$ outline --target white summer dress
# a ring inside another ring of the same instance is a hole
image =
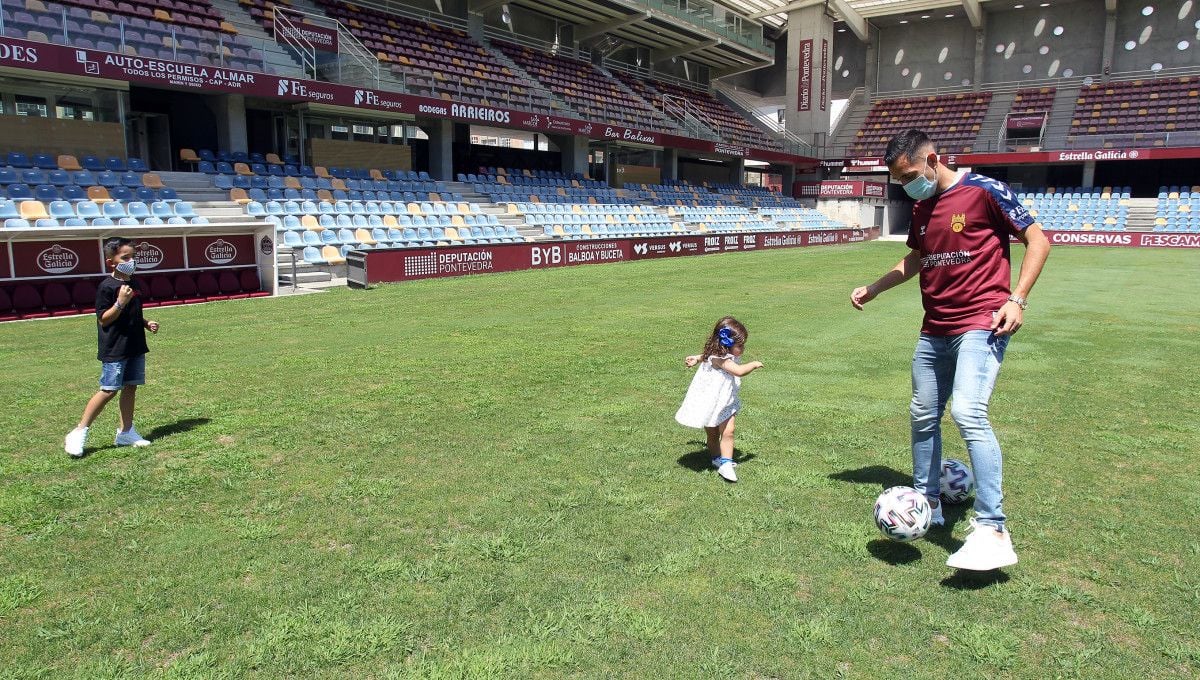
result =
[[[722,359],[739,363],[731,353],[721,357],[713,356],[700,364],[675,418],[682,425],[694,428],[716,427],[742,409],[739,394],[741,379],[712,365],[713,360]]]

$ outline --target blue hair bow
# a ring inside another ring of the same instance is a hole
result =
[[[728,328],[722,328],[718,334],[720,345],[726,348],[731,348],[735,343],[735,337],[733,332]]]

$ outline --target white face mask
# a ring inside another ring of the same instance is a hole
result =
[[[909,182],[903,185],[905,192],[913,199],[918,201],[927,199],[934,195],[937,187],[936,182],[929,180],[925,174],[925,170],[928,169],[928,159],[926,159],[925,168],[922,169],[921,174]]]
[[[116,271],[127,276],[130,276],[134,274],[136,270],[136,261],[132,260],[121,262],[115,266]]]

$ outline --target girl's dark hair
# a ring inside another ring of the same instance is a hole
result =
[[[719,320],[713,329],[703,348],[701,361],[705,361],[712,356],[723,356],[729,353],[730,348],[721,345],[719,335],[722,329],[728,329],[733,336],[734,346],[743,346],[748,338],[748,333],[744,325],[732,316],[726,316]]]
[[[104,255],[107,260],[111,260],[122,247],[133,244],[132,240],[125,238],[115,237],[104,241],[103,248]]]

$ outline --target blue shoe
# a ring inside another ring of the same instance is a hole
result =
[[[717,468],[717,474],[727,481],[735,484],[738,480],[734,468],[738,465],[731,458],[723,457],[718,457],[711,460],[713,466]]]

